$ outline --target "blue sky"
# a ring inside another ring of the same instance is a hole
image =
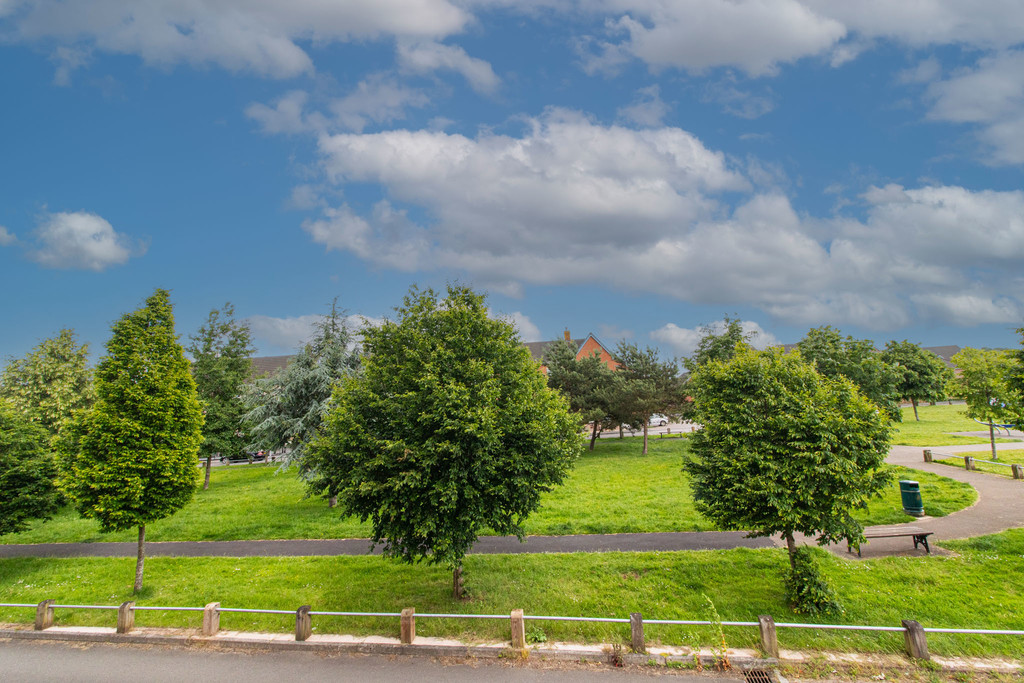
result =
[[[195,332],[210,310],[229,301],[250,321],[261,354],[290,353],[334,298],[353,315],[386,317],[411,284],[439,287],[456,280],[487,291],[493,312],[516,319],[525,341],[593,333],[610,345],[622,339],[660,346],[667,354],[689,354],[701,325],[738,315],[763,343],[798,341],[809,328],[829,323],[860,338],[909,339],[926,345],[1017,346],[1024,317],[1024,3],[1001,0],[861,0],[290,0],[0,0],[0,281],[3,293],[0,357],[18,356],[68,326],[100,353],[112,322],[158,287],[170,288],[182,339]]]

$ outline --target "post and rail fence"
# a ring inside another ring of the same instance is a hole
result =
[[[36,609],[34,630],[41,631],[54,627],[54,612],[58,609],[91,609],[117,611],[116,634],[129,633],[135,626],[135,613],[139,611],[161,611],[202,612],[202,637],[214,637],[220,630],[220,614],[225,613],[245,613],[289,615],[295,618],[295,641],[305,641],[311,637],[313,617],[371,617],[399,619],[399,641],[405,645],[412,645],[416,638],[416,620],[432,618],[505,620],[509,621],[511,649],[526,653],[525,621],[555,621],[629,624],[631,649],[637,653],[646,653],[644,625],[661,625],[758,627],[761,649],[770,657],[779,658],[778,628],[891,632],[903,632],[906,655],[916,659],[929,660],[927,633],[1024,636],[1024,630],[965,629],[957,628],[926,628],[914,620],[902,620],[900,626],[849,625],[777,622],[770,615],[760,615],[757,621],[725,621],[658,619],[644,619],[640,612],[632,612],[628,618],[571,616],[551,616],[526,614],[519,608],[508,614],[462,614],[418,613],[411,607],[398,612],[314,611],[309,604],[294,610],[284,610],[222,607],[219,602],[212,602],[202,607],[162,606],[143,606],[129,600],[119,605],[91,605],[59,604],[53,598],[36,603],[0,603],[0,607]]]
[[[938,459],[947,458],[958,458],[964,460],[964,466],[966,471],[978,471],[976,467],[977,463],[982,463],[1009,468],[1011,478],[1019,480],[1024,480],[1024,465],[1013,463],[1007,463],[991,460],[980,459],[969,455],[936,452],[931,449],[925,449],[923,452],[924,462],[934,462]]]

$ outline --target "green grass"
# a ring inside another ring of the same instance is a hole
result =
[[[639,438],[600,440],[594,452],[586,452],[565,484],[542,497],[542,506],[525,524],[529,535],[689,531],[704,531],[716,528],[694,510],[688,478],[681,470],[682,460],[690,445],[687,439],[650,440],[648,456],[641,456]],[[210,490],[197,492],[194,501],[176,515],[147,525],[147,541],[319,538],[366,538],[370,527],[327,508],[324,500],[304,498],[304,488],[293,471],[280,472],[275,465],[241,465],[213,468]],[[81,519],[72,509],[64,509],[50,521],[34,523],[28,531],[3,537],[5,543],[135,541],[135,531],[101,534],[95,521]],[[975,493],[968,485],[919,471],[898,472],[898,478],[911,478],[920,481],[928,515],[940,516],[972,504]],[[857,511],[857,517],[866,525],[906,522],[914,519],[902,513],[898,486],[894,483],[882,498],[871,502],[867,511]]]
[[[924,446],[935,446],[989,443],[990,438],[953,436],[951,432],[984,431],[987,427],[976,422],[965,415],[966,405],[946,405],[940,404],[935,406],[921,405],[918,410],[920,421],[915,421],[912,407],[902,408],[902,422],[896,425],[898,430],[893,439],[893,445]],[[997,442],[1009,442],[1013,440],[997,439]]]
[[[1012,472],[1009,467],[981,462],[977,459],[991,460],[991,452],[976,452],[967,454],[975,457],[975,468],[980,471],[1012,477]],[[1024,464],[1024,450],[998,450],[998,461],[1007,465],[1014,464]],[[942,458],[934,461],[942,464],[957,467],[962,469],[965,464],[963,458]]]
[[[787,608],[782,590],[782,575],[787,562],[783,549],[692,552],[468,556],[465,566],[470,600],[457,603],[450,598],[450,573],[443,568],[420,565],[407,566],[377,557],[275,558],[150,558],[146,565],[146,587],[137,600],[140,605],[199,606],[217,600],[224,606],[290,610],[309,603],[316,610],[397,612],[410,605],[419,612],[505,614],[518,607],[530,614],[627,618],[630,612],[641,611],[647,619],[704,619],[704,594],[712,598],[723,620],[756,621],[758,614],[772,614],[777,621],[816,622]],[[851,561],[820,553],[822,567],[847,610],[817,622],[898,626],[901,619],[916,619],[927,627],[1024,629],[1024,600],[1019,583],[1007,578],[1024,575],[1024,529],[947,545],[958,555]],[[133,559],[0,559],[0,602],[34,603],[51,597],[64,604],[117,604],[132,597]],[[781,647],[791,649],[899,652],[902,647],[902,634],[778,629]],[[936,654],[1020,656],[1021,638],[930,634],[929,647]],[[418,635],[455,637],[472,642],[507,639],[507,621],[419,619]],[[628,642],[629,625],[569,622],[540,622],[548,641]],[[314,631],[397,636],[398,618],[314,618]],[[295,620],[287,615],[224,614],[220,625],[225,629],[291,632]],[[696,633],[703,646],[711,645],[711,631],[698,627],[647,625],[650,643],[689,644],[688,633]],[[137,612],[137,625],[198,628],[201,617],[196,613]],[[56,611],[57,625],[114,625],[113,612],[61,609]],[[726,628],[730,647],[752,647],[756,644],[757,628]],[[0,622],[32,623],[33,609],[0,607]]]

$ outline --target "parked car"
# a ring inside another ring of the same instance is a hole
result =
[[[226,456],[221,456],[221,462],[237,463],[240,462],[258,462],[265,461],[267,455],[262,451],[257,452],[245,452],[233,454]]]
[[[668,424],[668,420],[666,416],[659,414],[653,414],[650,418],[648,422],[649,426],[665,426]]]

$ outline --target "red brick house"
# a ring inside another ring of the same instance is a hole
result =
[[[612,356],[612,352],[603,345],[597,338],[590,334],[585,338],[579,339],[572,339],[569,331],[567,329],[564,334],[564,340],[572,343],[577,348],[576,355],[577,360],[591,356],[596,352],[600,358],[610,369],[615,370],[618,366]],[[534,360],[542,363],[544,354],[551,345],[558,341],[544,341],[542,342],[530,342],[525,344]],[[540,369],[547,375],[547,367],[542,364]]]

